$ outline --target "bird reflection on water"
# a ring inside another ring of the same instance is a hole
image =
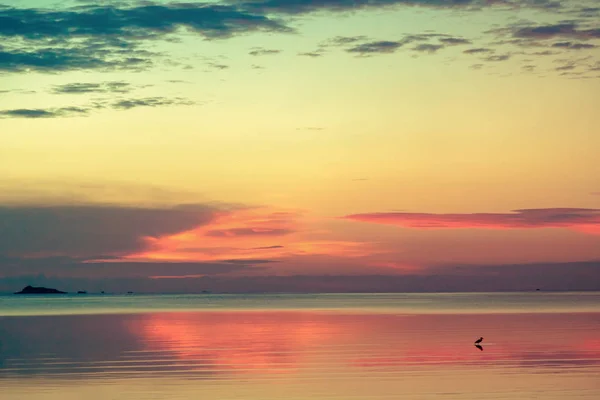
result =
[[[481,337],[474,342],[475,347],[479,349],[481,351],[483,351],[483,347],[481,346],[481,342],[482,342],[484,338],[482,337]]]

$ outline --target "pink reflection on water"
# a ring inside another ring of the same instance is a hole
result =
[[[304,361],[305,355],[303,351],[312,346],[328,343],[339,331],[340,327],[328,318],[317,318],[309,313],[259,312],[235,312],[217,313],[167,313],[149,314],[137,320],[129,327],[143,342],[147,350],[160,352],[166,351],[180,359],[193,361],[217,370],[233,370],[237,372],[290,373]]]
[[[168,313],[148,314],[131,322],[129,328],[138,337],[146,351],[169,355],[218,372],[255,373],[295,373],[308,366],[328,368],[348,367],[373,369],[424,368],[440,366],[445,364],[469,367],[486,364],[503,365],[509,367],[571,367],[600,364],[600,323],[597,314],[530,314],[450,315],[330,314],[314,312],[206,312],[202,313]],[[472,342],[480,336],[484,336],[483,351],[477,350]]]

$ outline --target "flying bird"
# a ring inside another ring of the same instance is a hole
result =
[[[482,337],[481,337],[474,342],[476,345],[482,342],[484,338]]]

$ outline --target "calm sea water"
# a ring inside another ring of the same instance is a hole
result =
[[[252,295],[126,296],[0,296],[0,398],[5,399],[246,399],[258,400],[289,399],[600,399],[600,293],[509,293],[499,294]],[[485,337],[480,350],[472,342],[480,336]]]

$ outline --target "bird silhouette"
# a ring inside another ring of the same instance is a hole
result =
[[[482,337],[481,337],[475,341],[474,344],[476,344],[476,345],[481,343],[482,342],[484,338]]]

